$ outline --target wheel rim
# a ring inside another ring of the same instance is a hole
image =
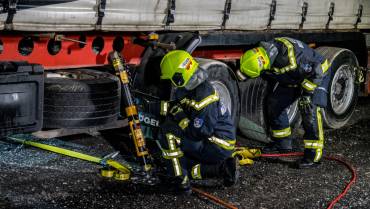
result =
[[[342,65],[335,73],[335,74],[332,80],[330,92],[330,97],[331,105],[332,109],[335,114],[340,115],[346,112],[350,106],[354,93],[354,80],[350,65]]]
[[[220,101],[223,105],[223,106],[227,108],[221,108],[221,111],[223,115],[227,109],[231,115],[232,111],[232,108],[231,97],[230,93],[228,89],[224,84],[219,81],[210,81],[211,85],[212,85],[219,95]]]

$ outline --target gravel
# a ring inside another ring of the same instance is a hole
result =
[[[9,209],[69,209],[146,208],[221,208],[207,200],[196,195],[186,196],[177,196],[168,192],[163,185],[150,186],[133,184],[106,179],[99,176],[99,165],[94,164],[32,148],[0,141],[0,208]],[[326,208],[332,199],[340,193],[351,177],[351,173],[342,165],[336,162],[325,160],[318,168],[302,170],[296,169],[291,165],[297,158],[288,158],[284,159],[259,159],[251,166],[242,167],[239,185],[231,188],[223,188],[218,181],[197,182],[193,185],[221,198],[239,208],[278,209]],[[354,166],[358,174],[358,179],[346,196],[337,203],[335,208],[343,208],[366,209],[370,208],[370,99],[362,99],[349,126],[339,130],[330,130],[325,133],[326,141],[325,150],[326,154],[340,156],[344,158]],[[48,143],[54,143],[68,148],[97,156],[103,156],[115,150],[103,137],[84,135],[79,135],[55,140],[49,140]],[[259,144],[253,141],[249,145]]]

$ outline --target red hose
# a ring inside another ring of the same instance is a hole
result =
[[[350,164],[344,160],[334,156],[324,156],[325,159],[329,160],[336,161],[344,165],[350,171],[352,175],[351,179],[343,190],[337,197],[332,200],[327,208],[328,209],[332,209],[337,202],[349,191],[350,187],[354,184],[357,179],[357,174],[355,168]],[[294,152],[294,153],[274,154],[262,154],[261,157],[282,157],[299,156],[303,156],[303,153],[301,152]]]
[[[325,156],[325,159],[336,161],[343,164],[344,165],[351,171],[352,175],[352,177],[349,183],[347,183],[347,184],[343,191],[333,200],[332,200],[327,208],[328,209],[332,209],[337,202],[349,191],[350,187],[354,184],[357,179],[357,174],[355,168],[350,164],[344,160],[337,157],[331,156]]]
[[[226,208],[231,209],[238,209],[237,207],[231,204],[224,201],[219,198],[212,195],[199,189],[193,187],[192,190],[193,191],[207,198],[213,202]]]
[[[355,168],[350,164],[344,160],[334,156],[324,156],[325,159],[329,160],[336,161],[346,166],[347,169],[351,171],[352,176],[350,181],[339,195],[331,201],[327,209],[332,209],[337,202],[349,191],[350,187],[354,184],[357,179],[357,174]],[[193,191],[207,198],[213,202],[222,206],[226,208],[233,209],[237,209],[237,207],[218,198],[208,193],[196,188],[192,188]],[[273,154],[261,154],[261,157],[286,157],[299,156],[303,156],[303,152],[292,152],[294,153]]]

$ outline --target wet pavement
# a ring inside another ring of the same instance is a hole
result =
[[[168,193],[165,187],[161,185],[154,186],[138,185],[106,179],[99,176],[99,165],[94,164],[32,148],[0,141],[0,208],[9,209],[76,209],[89,208],[93,209],[122,208],[221,208],[207,200],[196,195],[186,196],[178,196]],[[306,208],[311,209],[326,208],[332,199],[340,193],[351,177],[351,173],[342,165],[336,162],[325,160],[318,168],[303,170],[296,169],[292,165],[296,158],[284,159],[259,159],[251,166],[242,167],[239,185],[231,188],[223,188],[219,182],[215,181],[196,183],[196,187],[208,192],[240,208],[250,208],[269,209],[273,208],[292,209]],[[358,179],[345,197],[336,204],[335,208],[343,208],[366,209],[370,208],[370,99],[361,99],[350,125],[340,130],[329,130],[325,132],[326,141],[325,148],[325,155],[336,155],[344,158],[354,166],[358,174]],[[67,148],[81,151],[98,156],[104,156],[114,150],[104,137],[100,136],[79,135],[63,138],[49,143],[60,144]],[[259,145],[255,141],[246,144]]]

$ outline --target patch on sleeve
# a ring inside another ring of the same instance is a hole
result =
[[[204,122],[204,120],[200,118],[195,118],[194,121],[194,126],[195,128],[199,128],[202,127],[202,126]]]

